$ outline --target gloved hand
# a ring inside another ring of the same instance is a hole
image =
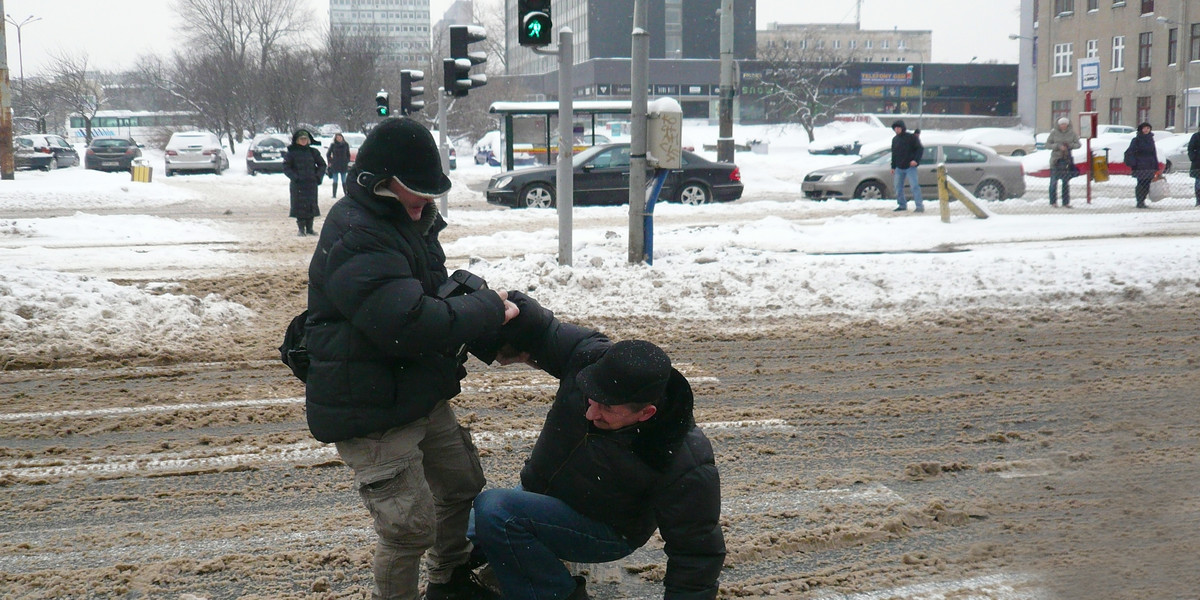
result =
[[[502,340],[511,344],[519,350],[529,350],[552,323],[554,317],[552,311],[543,307],[533,298],[522,292],[514,290],[508,292],[508,300],[516,304],[521,313],[516,317],[500,328],[500,336]]]

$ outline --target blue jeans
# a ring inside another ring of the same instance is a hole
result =
[[[894,170],[894,186],[896,190],[896,195],[899,207],[903,209],[907,207],[907,201],[904,187],[905,179],[907,179],[912,188],[912,195],[916,208],[923,209],[923,201],[920,186],[918,180],[918,167],[915,166],[902,169],[898,168]]]
[[[609,526],[582,516],[559,499],[518,489],[490,489],[481,493],[475,500],[468,536],[486,556],[499,583],[505,600],[561,600],[575,590],[575,583],[562,561],[590,563],[610,562],[627,556],[635,550],[624,538]]]
[[[347,171],[329,171],[328,174],[333,183],[333,188],[335,191],[335,195],[338,187],[339,179],[343,189],[345,189],[345,185],[347,176]]]

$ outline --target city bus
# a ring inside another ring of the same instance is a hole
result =
[[[102,136],[129,137],[142,144],[151,144],[156,139],[169,137],[170,133],[176,131],[195,129],[196,114],[183,111],[153,111],[101,110],[93,117],[91,126],[93,138]],[[76,114],[68,117],[66,125],[68,141],[73,144],[87,143],[85,121],[83,116]]]

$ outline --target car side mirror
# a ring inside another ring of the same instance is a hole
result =
[[[582,167],[582,170],[586,172],[590,172],[594,170],[596,168],[594,164],[587,164]]]

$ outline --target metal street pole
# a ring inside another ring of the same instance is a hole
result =
[[[19,59],[20,81],[23,93],[24,91],[23,58],[22,31],[22,27],[27,24],[40,20],[42,17],[35,17],[31,15],[18,23],[12,16],[5,13],[5,17],[6,21],[12,24],[16,27],[18,34],[18,43]]]
[[[734,162],[733,115],[734,82],[733,53],[733,8],[734,0],[722,0],[720,11],[720,80],[718,108],[719,116],[719,128],[717,144],[718,160],[724,162]]]
[[[446,98],[445,87],[438,88],[438,112],[437,117],[439,133],[439,141],[441,160],[443,171],[448,177],[449,169],[449,164],[447,146],[447,113],[449,109],[445,99]],[[441,196],[439,203],[439,209],[441,214],[444,218],[448,216],[448,194]]]
[[[556,177],[557,208],[559,227],[559,250],[558,264],[568,266],[572,264],[573,167],[572,163],[574,142],[573,130],[573,31],[567,27],[562,27],[559,32],[558,48],[559,106],[559,147]]]
[[[12,133],[11,104],[11,96],[7,58],[6,30],[0,29],[0,180],[14,180],[14,163]],[[0,0],[0,14],[4,14],[3,0]]]
[[[632,264],[640,263],[646,260],[644,223],[645,209],[647,128],[649,37],[647,30],[647,0],[635,0],[634,5],[631,57],[631,133],[629,187],[629,237],[628,262]]]

